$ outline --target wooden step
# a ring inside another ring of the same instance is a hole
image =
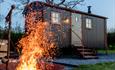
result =
[[[81,49],[88,49],[88,47],[77,46],[76,48]]]
[[[76,50],[83,51],[93,51],[90,49],[85,49],[79,48]]]
[[[81,54],[86,55],[96,55],[92,52],[80,52]]]
[[[82,46],[76,46],[74,47],[81,48],[86,48],[88,47]]]
[[[88,59],[97,59],[99,57],[95,56],[83,56],[83,58]]]
[[[81,46],[77,46],[76,48],[78,53],[79,51],[79,53],[82,58],[89,59],[93,59],[98,58],[96,55],[95,50],[93,49],[89,49],[91,48]]]

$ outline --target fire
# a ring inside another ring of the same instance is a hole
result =
[[[44,70],[45,66],[45,61],[50,60],[48,59],[52,59],[52,55],[56,54],[53,52],[55,52],[54,49],[56,48],[56,44],[54,40],[54,36],[53,32],[50,31],[49,24],[46,22],[42,22],[34,18],[37,13],[37,12],[34,11],[32,12],[27,15],[25,21],[26,19],[26,30],[27,30],[25,34],[25,38],[24,36],[19,42],[19,48],[22,48],[22,52],[20,57],[20,61],[16,69],[17,70]]]

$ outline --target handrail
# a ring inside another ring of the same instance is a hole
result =
[[[71,30],[80,40],[83,47],[83,54],[84,52],[84,48],[85,46],[82,39],[81,39],[77,33],[75,33],[71,28]],[[83,55],[84,57],[84,54]]]

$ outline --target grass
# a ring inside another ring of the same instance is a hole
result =
[[[108,50],[108,52],[107,50],[108,54],[115,54],[115,50]],[[98,53],[105,53],[107,51],[105,50],[98,50]]]
[[[92,65],[81,65],[78,67],[72,70],[115,70],[115,62],[110,62],[108,63],[100,63]]]

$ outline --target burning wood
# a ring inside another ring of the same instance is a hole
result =
[[[47,64],[46,66],[46,70],[63,70],[65,68],[63,66],[55,64]],[[17,66],[17,63],[11,62],[10,61],[8,68],[8,70],[15,70]],[[5,69],[6,65],[7,64],[0,64],[0,70],[7,70]]]

